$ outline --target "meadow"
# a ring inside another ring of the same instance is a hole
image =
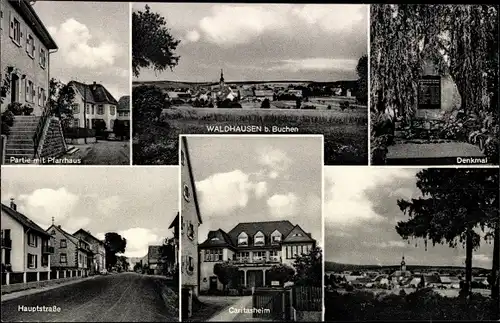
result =
[[[203,108],[174,107],[168,109],[164,109],[161,119],[172,132],[171,137],[175,138],[180,134],[218,134],[209,130],[207,126],[224,126],[228,125],[235,126],[265,126],[294,127],[299,130],[292,134],[323,134],[325,147],[325,165],[366,165],[368,161],[367,134],[367,127],[368,119],[367,110],[362,108],[355,108],[342,111],[338,109],[325,110],[307,109],[225,109]],[[231,132],[236,135],[239,132]]]

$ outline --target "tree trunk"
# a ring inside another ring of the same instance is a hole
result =
[[[471,293],[472,270],[472,265],[473,243],[473,237],[472,232],[467,232],[466,237],[466,252],[465,267],[466,265],[465,272],[465,278],[464,289],[465,295],[470,295]]]
[[[493,309],[494,316],[493,319],[496,320],[500,319],[500,223],[497,223],[494,233],[494,237],[493,256],[492,266],[491,295],[492,299],[497,300],[493,304],[494,308]]]

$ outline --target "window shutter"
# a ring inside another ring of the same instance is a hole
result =
[[[18,79],[17,83],[18,87],[18,100],[21,101],[22,97],[22,90],[23,88],[21,79]]]
[[[9,15],[9,34],[10,38],[14,38],[14,18],[12,13],[10,10]]]
[[[29,86],[29,82],[27,78],[26,78],[24,83],[25,89],[25,101],[28,102],[29,102],[29,95],[30,91]]]

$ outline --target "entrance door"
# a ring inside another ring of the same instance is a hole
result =
[[[11,74],[11,90],[10,88],[11,96],[11,103],[18,102],[19,102],[19,77],[15,74]]]
[[[216,276],[212,276],[210,277],[209,288],[212,292],[213,291],[217,290],[217,280],[218,280]]]

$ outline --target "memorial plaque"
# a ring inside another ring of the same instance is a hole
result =
[[[418,109],[441,109],[441,76],[424,76],[419,80],[418,89]]]

